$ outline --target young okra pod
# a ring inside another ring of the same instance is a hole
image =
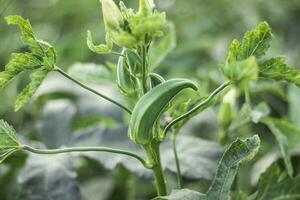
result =
[[[195,83],[187,79],[173,79],[162,83],[155,87],[143,96],[137,103],[134,108],[129,125],[129,138],[134,142],[138,144],[144,145],[150,143],[158,134],[153,134],[153,127],[155,126],[155,122],[158,120],[162,113],[169,104],[174,97],[180,92],[185,89],[190,88],[197,90]]]

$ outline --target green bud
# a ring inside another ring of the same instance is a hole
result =
[[[123,24],[123,17],[120,10],[113,0],[100,0],[100,1],[102,4],[102,9],[104,21],[108,29],[115,30],[119,30],[120,28]]]
[[[231,80],[242,84],[245,83],[246,83],[251,80],[257,80],[258,76],[258,66],[255,57],[252,56],[247,59],[230,63],[226,63],[224,67],[223,66],[223,71],[226,77]]]
[[[155,5],[153,1],[154,0],[140,0],[139,3],[139,15],[147,16],[151,14],[151,12],[152,14],[155,7]]]
[[[233,87],[223,98],[222,105],[221,103],[218,115],[218,119],[219,123],[222,128],[227,129],[233,120],[234,119],[235,119],[237,113],[236,104],[236,98],[237,94],[236,93],[236,89]]]
[[[114,43],[122,47],[131,48],[133,48],[137,43],[137,41],[135,37],[131,34],[122,30],[118,31],[112,31],[111,30],[110,35]]]

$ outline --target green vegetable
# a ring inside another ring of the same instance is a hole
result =
[[[165,80],[162,76],[161,76],[158,74],[154,73],[150,73],[149,75],[151,80],[151,86],[154,87],[166,81]]]
[[[130,66],[128,64],[127,59],[128,61],[127,57],[121,56],[120,56],[118,61],[117,70],[117,82],[118,86],[122,93],[123,93],[126,95],[132,95],[137,92],[136,82],[136,78],[132,74]],[[123,54],[126,54],[126,50],[123,50]]]
[[[153,133],[154,124],[159,117],[162,113],[164,109],[177,94],[184,89],[189,88],[193,88],[191,89],[197,90],[197,86],[191,81],[187,79],[172,79],[174,80],[169,80],[157,86],[151,90],[140,99],[137,103],[133,111],[129,125],[129,131],[128,129],[129,136],[131,140],[138,144],[146,144],[150,142],[154,139],[157,133]]]

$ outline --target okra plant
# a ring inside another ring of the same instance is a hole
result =
[[[15,129],[2,119],[0,123],[0,163],[4,161],[7,157],[19,151],[25,151],[36,154],[59,154],[71,152],[92,152],[121,154],[136,159],[144,168],[152,170],[158,199],[206,199],[210,200],[219,199],[229,199],[233,193],[231,189],[238,171],[239,165],[251,160],[259,151],[260,140],[257,135],[242,139],[236,137],[235,133],[237,129],[248,123],[257,124],[263,124],[270,129],[274,135],[280,149],[288,176],[277,177],[283,172],[277,165],[271,166],[260,178],[257,191],[249,196],[244,192],[234,193],[236,199],[298,199],[300,195],[293,190],[289,190],[279,185],[293,186],[300,177],[295,177],[286,138],[285,131],[297,132],[288,121],[271,117],[270,109],[266,103],[256,102],[251,102],[251,88],[261,80],[271,79],[277,81],[285,81],[300,86],[300,72],[296,69],[288,66],[282,56],[267,58],[266,54],[273,36],[268,23],[263,22],[254,29],[246,33],[241,41],[234,39],[228,49],[226,61],[219,67],[223,74],[224,83],[207,95],[200,94],[198,81],[182,78],[166,79],[156,72],[156,68],[163,56],[171,50],[174,35],[173,24],[167,20],[165,13],[158,10],[153,0],[139,0],[139,7],[137,11],[127,7],[121,0],[118,5],[112,0],[100,0],[106,33],[105,44],[96,45],[93,40],[91,31],[87,31],[87,47],[96,54],[110,54],[115,56],[119,59],[113,72],[116,79],[116,84],[123,97],[123,101],[116,100],[103,94],[102,92],[90,87],[65,71],[57,65],[57,53],[52,45],[37,38],[33,31],[29,21],[19,16],[7,16],[6,20],[8,24],[18,25],[22,33],[22,41],[28,48],[28,52],[22,53],[13,53],[3,72],[0,72],[0,88],[5,87],[10,81],[23,72],[30,72],[30,82],[19,95],[15,104],[15,111],[21,109],[32,97],[50,72],[58,73],[79,86],[121,108],[124,112],[124,118],[128,126],[128,138],[133,143],[138,145],[144,152],[144,156],[135,152],[107,147],[93,146],[71,147],[55,149],[47,149],[37,148],[24,144],[18,139]],[[181,141],[176,139],[182,127],[191,119],[209,107],[218,107],[219,133],[220,143],[225,144],[225,150],[215,173],[215,177],[206,193],[202,193],[190,190],[184,188],[181,171],[181,165],[176,146]],[[171,139],[175,161],[178,186],[177,190],[172,190],[168,185],[161,160],[165,155],[160,152],[161,144]],[[240,96],[245,97],[242,106],[237,104],[237,100]],[[266,184],[270,184],[275,190],[269,189]],[[271,181],[266,183],[266,178]]]

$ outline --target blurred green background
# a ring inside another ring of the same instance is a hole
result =
[[[257,24],[263,21],[267,21],[273,29],[274,38],[272,42],[272,49],[269,55],[286,55],[289,66],[300,66],[300,0],[243,0],[156,0],[158,9],[166,11],[168,20],[175,24],[177,39],[177,46],[161,64],[157,71],[168,77],[192,77],[200,83],[205,92],[223,81],[219,66],[224,62],[229,44],[235,38],[241,39],[243,32],[255,28]],[[0,0],[0,70],[7,63],[12,52],[18,52],[27,50],[19,40],[20,34],[16,27],[7,25],[3,17],[9,15],[19,15],[29,19],[37,36],[42,39],[51,43],[56,49],[58,53],[58,65],[65,69],[76,63],[95,63],[105,65],[118,60],[115,56],[96,55],[88,49],[86,43],[86,30],[91,30],[97,43],[104,42],[104,26],[102,20],[101,6],[98,0]],[[118,165],[116,172],[108,172],[96,161],[88,159],[78,161],[75,166],[79,178],[81,189],[85,194],[85,199],[148,199],[153,196],[154,190],[149,181],[137,181],[137,177],[128,172],[124,167]],[[63,91],[44,98],[37,98],[35,106],[29,105],[18,113],[13,113],[13,106],[17,93],[24,85],[28,81],[26,75],[22,75],[4,90],[0,91],[0,117],[5,119],[15,126],[24,140],[40,140],[39,127],[48,118],[44,106],[49,99],[70,99],[80,114],[81,108],[77,101],[72,100],[74,91],[66,93],[62,85],[53,86],[55,89]],[[19,188],[18,175],[26,155],[20,154],[9,160],[7,164],[0,166],[0,199],[9,199],[22,198],[22,195],[10,195],[14,192],[21,193],[25,190]],[[284,98],[270,96],[261,97],[271,105],[277,116],[286,117],[289,113],[289,105]],[[118,121],[120,117],[117,114],[102,110],[95,114],[104,113],[105,117]],[[205,188],[204,183],[195,181],[185,181],[192,188]],[[128,7],[138,8],[138,0],[123,0]],[[90,195],[102,189],[106,194],[94,197]],[[241,188],[251,191],[250,183],[241,184]],[[111,121],[102,121],[101,125],[113,126]],[[266,152],[272,144],[272,141],[263,148]],[[95,177],[101,177],[101,185],[93,184],[98,182]],[[286,93],[287,85],[280,85]],[[142,190],[134,189],[137,184]],[[31,199],[24,195],[22,199]],[[125,181],[126,188],[122,187]],[[200,128],[207,128],[205,125]],[[57,112],[61,111],[58,107]],[[91,112],[87,109],[86,113]]]

